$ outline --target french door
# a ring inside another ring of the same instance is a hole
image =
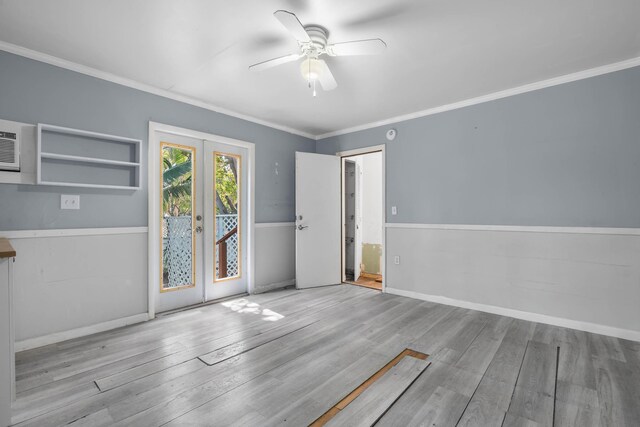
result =
[[[247,292],[247,276],[244,271],[247,253],[246,224],[246,198],[247,194],[246,163],[246,149],[226,144],[170,134],[160,133],[160,199],[160,246],[158,254],[160,261],[159,293],[156,299],[155,312],[166,311],[232,295]]]
[[[205,141],[205,182],[211,185],[205,191],[205,204],[209,210],[204,236],[205,276],[206,280],[205,293],[207,301],[247,292],[248,284],[246,271],[247,259],[247,190],[247,149],[216,142]]]

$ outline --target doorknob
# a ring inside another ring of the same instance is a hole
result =
[[[309,226],[298,225],[297,229],[299,230],[303,230],[309,227]]]
[[[203,227],[201,226],[197,226],[195,229],[196,233],[202,233],[203,229]]]

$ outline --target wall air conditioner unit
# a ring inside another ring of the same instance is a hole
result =
[[[9,130],[0,128],[0,171],[13,171],[20,172],[20,160],[19,156],[20,150],[20,136],[19,129]]]

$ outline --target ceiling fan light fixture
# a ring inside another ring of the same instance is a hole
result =
[[[324,61],[320,59],[314,58],[307,58],[302,62],[300,67],[301,73],[306,82],[313,82],[319,79],[321,75],[322,70]]]

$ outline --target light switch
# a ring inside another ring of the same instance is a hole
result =
[[[400,263],[400,258],[399,256],[395,256],[394,259],[394,263],[395,265],[399,265]]]
[[[75,210],[80,209],[80,202],[79,195],[63,195],[65,194],[61,195],[61,204],[60,208],[64,210],[71,209]]]
[[[397,208],[396,206],[392,206],[391,211],[392,215],[397,215]]]

